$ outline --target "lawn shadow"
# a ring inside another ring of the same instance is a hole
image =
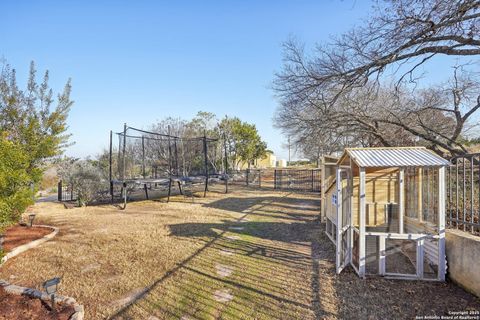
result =
[[[310,318],[323,317],[329,313],[321,311],[318,295],[319,279],[315,274],[318,267],[314,257],[319,256],[317,238],[314,233],[318,231],[319,223],[318,219],[319,201],[314,199],[296,198],[288,198],[289,194],[279,196],[258,196],[242,198],[232,197],[217,200],[202,206],[241,213],[242,217],[236,220],[223,220],[217,223],[182,223],[169,226],[171,236],[185,238],[196,238],[205,242],[203,247],[158,279],[133,301],[118,310],[110,319],[129,319],[130,310],[139,308],[149,314],[161,309],[169,314],[175,306],[174,298],[169,306],[160,306],[156,301],[162,295],[161,301],[167,304],[164,295],[169,293],[161,293],[156,289],[169,279],[174,274],[190,274],[194,281],[185,284],[181,290],[190,296],[191,304],[195,305],[195,300],[203,301],[207,298],[200,292],[211,295],[212,283],[244,292],[241,299],[237,296],[233,307],[241,318],[254,301],[262,297],[264,311],[254,311],[272,318],[277,318],[274,312],[287,312],[277,309],[279,304],[293,314],[311,314]],[[242,271],[240,276],[227,279],[220,278],[211,270],[213,261],[218,260],[219,252],[233,252],[237,258],[236,267]],[[192,289],[193,283],[206,283],[202,288]],[[298,297],[308,297],[305,301],[299,301]],[[260,217],[265,221],[251,221]],[[305,279],[306,274],[312,281]],[[286,313],[283,318],[288,317]]]
[[[222,223],[185,223],[170,225],[169,227],[171,236],[184,237],[207,237],[211,238],[218,236],[219,232],[223,233],[230,232],[243,236],[255,237],[260,239],[291,243],[301,243],[310,242],[312,238],[309,233],[318,221],[312,220],[301,222],[293,222],[289,223],[281,222],[264,222],[250,221],[239,223],[224,219]]]
[[[320,213],[320,200],[309,198],[295,198],[296,193],[289,193],[284,196],[264,196],[242,197],[230,197],[224,198],[205,204],[204,207],[244,213],[251,213],[251,210],[261,210],[270,213],[278,213],[289,214],[289,212],[284,210],[298,210],[307,213],[297,215],[300,217],[305,217],[307,220],[311,218],[311,214],[316,212]]]

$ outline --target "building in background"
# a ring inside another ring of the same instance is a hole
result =
[[[256,159],[254,162],[254,167],[260,169],[267,168],[271,168],[276,166],[276,161],[277,163],[276,156],[272,153],[274,152],[267,152],[266,156],[260,159]]]
[[[277,163],[276,167],[281,168],[286,168],[287,166],[287,160],[285,159],[281,159],[277,161]]]
[[[255,169],[259,169],[274,168],[278,167],[283,168],[287,166],[287,162],[285,159],[281,159],[277,161],[277,159],[273,152],[267,150],[267,154],[263,157],[259,159],[255,159],[251,164],[250,168]],[[248,162],[240,162],[237,167],[237,170],[244,170],[248,169]]]

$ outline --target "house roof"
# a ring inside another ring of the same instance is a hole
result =
[[[380,148],[346,148],[344,154],[339,161],[339,164],[346,155],[350,156],[355,163],[360,167],[402,167],[413,166],[417,167],[426,166],[445,166],[449,165],[449,161],[441,157],[424,147],[384,147]]]

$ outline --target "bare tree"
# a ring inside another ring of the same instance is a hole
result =
[[[306,56],[302,45],[294,41],[285,42],[284,68],[275,78],[274,88],[281,102],[275,121],[276,125],[299,140],[314,131],[323,133],[344,144],[392,145],[415,144],[421,143],[440,153],[461,154],[467,151],[460,138],[469,126],[469,120],[480,106],[480,95],[479,82],[475,75],[467,72],[465,66],[455,66],[452,81],[425,89],[417,89],[409,84],[419,80],[417,69],[436,55],[475,56],[480,53],[480,1],[456,1],[438,0],[432,1],[392,0],[377,3],[375,10],[368,22],[334,39],[332,43],[318,46],[312,57]],[[384,75],[387,70],[390,80],[388,86]]]

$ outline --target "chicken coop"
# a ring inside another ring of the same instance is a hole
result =
[[[450,162],[423,147],[406,147],[402,148],[347,148],[339,159],[330,177],[324,177],[329,183],[325,185],[325,211],[326,233],[336,246],[336,270],[339,274],[346,266],[351,265],[360,277],[375,275],[401,279],[414,279],[444,281],[446,268],[445,249],[445,171]]]

